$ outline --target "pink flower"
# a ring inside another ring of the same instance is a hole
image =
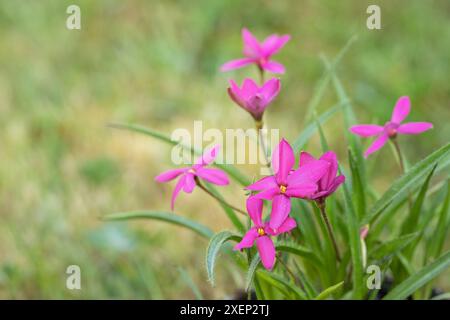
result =
[[[335,192],[338,187],[345,181],[345,176],[343,175],[336,176],[338,169],[338,163],[337,158],[335,153],[331,151],[327,151],[321,156],[319,160],[325,161],[329,163],[328,170],[318,182],[318,188],[316,192],[310,198],[317,201],[322,201],[331,194]],[[301,152],[300,156],[299,167],[315,161],[317,160],[313,156],[306,152]]]
[[[213,168],[206,168],[206,166],[213,162],[217,155],[220,148],[220,145],[216,145],[212,148],[204,152],[204,153],[191,167],[168,170],[155,177],[156,182],[168,182],[180,176],[172,195],[171,204],[172,211],[174,207],[175,200],[181,190],[187,193],[191,193],[196,185],[195,179],[199,178],[216,185],[227,185],[229,182],[228,176],[221,170]]]
[[[242,31],[242,35],[244,46],[243,55],[244,53],[245,58],[238,59],[230,61],[221,66],[221,71],[227,71],[240,68],[250,64],[256,64],[260,70],[265,70],[274,73],[284,73],[285,69],[283,65],[275,61],[270,60],[272,55],[276,54],[290,39],[290,35],[284,35],[280,36],[273,34],[269,36],[261,43],[245,28]]]
[[[318,187],[317,183],[323,175],[327,173],[330,165],[327,161],[316,160],[306,164],[293,171],[295,160],[294,152],[288,142],[283,138],[272,154],[272,164],[275,174],[264,178],[245,188],[254,191],[262,191],[254,197],[273,201],[269,224],[272,229],[277,230],[283,223],[289,215],[291,207],[290,197],[305,198],[312,196],[317,191]]]
[[[367,158],[372,153],[378,150],[385,145],[389,138],[391,139],[395,138],[398,134],[418,134],[430,129],[434,126],[428,122],[417,122],[401,123],[408,115],[410,111],[410,99],[406,95],[398,99],[395,106],[390,120],[383,126],[371,124],[366,124],[351,126],[350,131],[355,134],[364,137],[376,136],[376,138],[363,155]]]
[[[263,265],[266,269],[270,270],[274,267],[276,253],[274,244],[270,236],[276,236],[282,233],[288,232],[297,226],[294,218],[286,218],[276,232],[269,227],[268,223],[262,220],[263,202],[262,200],[255,197],[249,197],[247,200],[247,210],[250,217],[254,224],[254,225],[244,236],[241,241],[233,248],[236,250],[241,250],[244,248],[249,248],[253,246],[255,242]]]
[[[278,94],[280,90],[280,80],[276,78],[273,78],[267,81],[264,85],[260,87],[250,78],[245,79],[241,88],[232,80],[230,80],[230,86],[228,89],[228,93],[233,101],[241,107],[249,112],[255,120],[260,121],[266,108]]]

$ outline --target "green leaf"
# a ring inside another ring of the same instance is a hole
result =
[[[264,270],[258,270],[257,273],[258,276],[280,290],[287,298],[292,294],[298,299],[305,300],[307,299],[306,295],[295,285],[285,279],[279,275],[272,272],[268,272]]]
[[[345,202],[345,209],[348,232],[349,242],[351,255],[351,259],[353,267],[352,278],[353,276],[353,295],[354,299],[362,299],[364,294],[363,272],[362,259],[361,243],[359,235],[359,225],[357,217],[352,203],[350,194],[346,183],[344,183],[343,186]]]
[[[260,262],[261,261],[260,258],[259,254],[255,254],[249,266],[246,278],[246,290],[247,292],[250,291],[255,274],[255,273]]]
[[[366,210],[366,195],[365,184],[363,183],[362,176],[361,167],[358,166],[357,160],[352,149],[349,149],[348,155],[351,172],[352,180],[351,179],[352,185],[352,189],[353,199],[356,206],[356,211],[359,219],[361,219],[365,216]]]
[[[395,239],[386,242],[374,248],[372,252],[368,256],[376,260],[380,260],[387,257],[397,254],[399,252],[415,239],[419,235],[419,231],[415,233],[407,234]]]
[[[440,161],[445,160],[450,153],[450,142],[448,144],[442,147],[411,167],[407,172],[395,181],[387,191],[383,194],[379,200],[375,202],[363,224],[370,223],[368,224],[373,224],[383,210],[390,205],[393,200],[401,194],[407,192],[408,188],[414,186],[434,165]]]
[[[192,291],[197,300],[202,300],[204,299],[202,294],[200,290],[193,280],[189,274],[184,268],[180,267],[179,266],[178,270],[181,276],[181,278],[183,281]]]
[[[437,164],[435,164],[430,171],[422,186],[418,195],[411,209],[410,214],[406,218],[402,226],[401,233],[402,234],[410,233],[416,228],[419,221],[420,215],[425,197],[427,192],[430,180],[434,173],[437,166]]]
[[[291,253],[301,257],[309,261],[314,264],[317,268],[321,268],[323,265],[321,261],[315,253],[309,249],[295,244],[284,244],[282,245],[278,245],[276,248],[277,251]]]
[[[206,256],[206,268],[208,276],[208,279],[213,287],[215,282],[214,272],[217,256],[220,250],[224,243],[230,240],[240,241],[242,238],[233,233],[228,231],[224,231],[217,233],[213,236],[212,236],[207,249]]]
[[[396,300],[405,299],[430,281],[436,277],[450,266],[450,251],[448,251],[437,259],[413,275],[409,277],[404,281],[390,291],[384,298],[386,300]]]
[[[157,139],[172,145],[175,146],[180,146],[185,149],[197,155],[201,155],[201,150],[197,150],[192,147],[182,143],[173,140],[168,136],[155,130],[138,125],[128,124],[113,123],[108,125],[113,128],[127,130],[143,134]],[[233,179],[239,183],[244,186],[251,184],[251,182],[248,177],[241,173],[238,169],[231,165],[227,164],[221,164],[213,163],[213,165],[221,169],[230,175]]]
[[[441,252],[448,232],[450,220],[450,180],[447,180],[447,184],[446,186],[447,190],[445,198],[442,207],[440,211],[438,222],[433,233],[432,232],[433,236],[431,237],[427,252],[427,257],[431,257],[436,258]]]
[[[122,212],[109,214],[101,218],[104,220],[111,221],[123,220],[142,219],[148,219],[159,220],[182,226],[191,230],[203,237],[208,239],[214,234],[209,228],[190,219],[183,216],[180,216],[173,213],[162,212],[154,211],[132,211],[130,212]]]
[[[343,280],[335,285],[329,287],[321,292],[315,299],[316,300],[324,300],[326,299],[341,288],[343,286],[344,282]]]

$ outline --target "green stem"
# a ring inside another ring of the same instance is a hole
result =
[[[281,255],[277,254],[277,260],[281,263],[288,273],[292,278],[294,282],[294,283],[299,283],[301,288],[304,292],[305,290],[304,286],[301,280],[297,278],[293,272],[289,267],[286,262],[282,259]]]
[[[267,147],[262,130],[264,125],[262,120],[255,120],[255,124],[257,132],[259,145],[264,155],[265,163],[266,161],[266,166],[270,169],[271,169],[271,165],[270,160],[268,155],[268,151]]]
[[[336,239],[333,232],[332,227],[328,218],[326,211],[326,206],[324,201],[316,201],[316,205],[317,204],[319,208],[323,219],[327,228],[328,233],[332,242],[336,256],[336,258],[340,263],[341,259]]]
[[[219,197],[206,188],[202,183],[197,177],[195,177],[195,181],[198,187],[199,187],[209,195],[215,199],[219,202],[242,214],[246,216],[247,216],[247,213],[244,211],[230,204],[223,199]]]
[[[391,140],[395,148],[397,156],[398,156],[399,164],[399,165],[403,175],[404,174],[406,173],[406,169],[403,155],[399,144],[396,138],[396,137],[392,138],[391,139]],[[413,205],[412,201],[411,194],[412,193],[408,192],[408,202],[410,210],[411,210]]]

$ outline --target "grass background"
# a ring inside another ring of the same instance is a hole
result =
[[[435,129],[418,137],[400,137],[407,157],[412,164],[449,141],[450,89],[448,84],[450,48],[450,4],[447,0],[424,1],[375,1],[382,9],[382,30],[369,31],[366,27],[366,7],[374,1],[206,1],[75,1],[56,0],[24,1],[0,0],[0,298],[192,298],[193,294],[181,275],[188,273],[207,298],[219,298],[232,295],[242,282],[242,275],[223,266],[219,272],[217,288],[212,290],[206,281],[203,259],[206,242],[184,230],[157,222],[105,223],[99,220],[102,215],[118,211],[141,209],[159,209],[168,211],[172,185],[158,185],[152,181],[157,173],[170,167],[170,149],[156,140],[107,128],[106,124],[113,121],[138,123],[170,133],[177,128],[193,129],[193,120],[202,119],[204,128],[245,128],[253,126],[248,116],[230,102],[225,91],[229,77],[239,80],[258,74],[251,67],[222,75],[217,69],[224,61],[241,56],[240,29],[245,25],[261,39],[271,33],[289,33],[293,38],[275,59],[285,64],[287,72],[282,78],[282,92],[266,114],[270,128],[279,128],[284,138],[293,139],[302,129],[306,106],[323,71],[319,53],[333,58],[353,34],[359,36],[340,65],[338,70],[361,122],[386,122],[398,96],[409,95],[412,101],[411,121],[432,121]],[[180,195],[177,213],[197,219],[217,231],[230,226],[219,206],[196,191],[192,196]],[[381,193],[399,173],[389,148],[368,160],[377,170],[371,180]],[[331,146],[341,157],[345,156],[342,121],[330,121],[324,129]],[[69,291],[65,286],[67,265],[80,265],[82,274],[82,291]],[[81,8],[82,30],[66,30],[66,7],[77,3]],[[331,87],[318,109],[325,110],[337,101]],[[244,199],[240,191],[227,188],[224,193],[238,205]],[[448,272],[440,278],[439,287],[450,290]],[[246,168],[255,174],[259,168]],[[319,150],[317,142],[310,150]]]

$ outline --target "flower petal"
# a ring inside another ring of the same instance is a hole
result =
[[[276,254],[275,247],[271,238],[267,236],[257,237],[256,242],[257,248],[263,265],[267,270],[271,270],[273,268],[275,261],[275,256]]]
[[[241,92],[242,92],[242,97],[246,100],[248,100],[258,94],[259,90],[260,90],[258,86],[252,79],[248,78],[247,78],[245,79],[244,79]]]
[[[288,180],[288,186],[292,186],[300,184],[307,182],[316,182],[324,176],[328,171],[330,166],[329,162],[321,160],[316,160],[305,164],[299,167],[299,168],[289,175]]]
[[[175,201],[179,193],[183,188],[185,184],[186,175],[185,177],[185,175],[181,177],[177,183],[173,191],[171,201],[171,210],[174,210],[174,207]]]
[[[253,63],[255,62],[255,59],[251,58],[239,58],[241,59],[236,59],[229,61],[225,63],[220,67],[220,71],[224,72],[236,69],[238,69]]]
[[[190,173],[188,173],[183,177],[185,177],[185,181],[183,191],[187,193],[191,193],[193,190],[196,184],[194,177],[194,174]]]
[[[252,58],[257,57],[261,54],[261,47],[258,40],[256,38],[248,29],[244,28],[242,30],[242,35],[244,47],[243,53],[247,56]]]
[[[229,183],[229,179],[226,173],[219,169],[213,168],[206,168],[202,167],[196,170],[196,175],[201,178],[211,183],[218,185],[228,185]]]
[[[184,168],[179,168],[181,169],[174,169],[168,170],[162,173],[155,177],[155,179],[156,181],[161,183],[173,180],[174,179],[185,172],[188,169]]]
[[[202,156],[197,159],[193,167],[194,169],[198,169],[200,167],[208,165],[214,161],[214,160],[217,156],[220,150],[221,147],[218,143],[211,148],[206,149],[204,152]]]
[[[368,137],[372,136],[377,135],[383,132],[384,128],[385,127],[377,125],[369,124],[363,124],[361,125],[356,125],[352,126],[349,130],[353,133],[360,136],[364,137]]]
[[[277,149],[274,151],[279,151],[271,157],[276,159],[276,163],[278,163],[278,169],[275,174],[278,184],[283,185],[287,185],[287,178],[291,170],[295,163],[295,156],[291,146],[287,141],[283,138],[280,142]]]
[[[279,234],[288,232],[295,228],[297,225],[297,224],[294,218],[288,217],[282,224],[278,229],[276,234],[275,232],[273,235],[279,235]]]
[[[299,162],[299,167],[312,162],[316,161],[316,159],[310,154],[307,152],[303,151],[300,153]]]
[[[288,216],[290,212],[291,206],[290,198],[283,194],[279,194],[273,198],[272,207],[269,224],[270,228],[277,232],[277,230],[285,220]]]
[[[254,196],[250,196],[247,200],[246,203],[247,211],[250,217],[254,223],[256,227],[260,227],[263,225],[262,220],[263,202],[264,201]]]
[[[391,121],[392,122],[398,124],[402,122],[408,115],[410,111],[410,100],[408,96],[401,96],[397,101],[392,114]]]
[[[280,74],[284,74],[285,72],[285,67],[280,63],[272,60],[264,63],[260,66],[265,70],[274,73]]]
[[[328,189],[328,188],[333,182],[336,176],[338,169],[338,163],[336,154],[332,151],[326,151],[320,158],[320,160],[327,161],[330,165],[330,166],[326,174],[321,178],[319,182],[319,186],[321,190]]]
[[[241,250],[244,248],[248,248],[252,247],[255,241],[258,237],[259,236],[256,227],[253,227],[247,232],[239,243],[234,246],[234,250]]]
[[[261,93],[264,95],[266,104],[268,104],[277,96],[280,91],[281,83],[279,79],[277,78],[273,78],[264,83],[261,89]]]
[[[268,189],[258,193],[259,194],[254,195],[254,197],[256,197],[260,199],[271,200],[276,196],[279,194],[279,187],[277,186],[278,187]]]
[[[397,132],[401,134],[419,134],[433,128],[433,124],[428,122],[410,122],[408,123],[402,124],[398,127]]]
[[[374,141],[366,151],[365,150],[364,157],[366,158],[371,154],[375,152],[385,145],[384,144],[388,141],[389,136],[387,134],[383,133],[376,139]]]
[[[270,35],[263,41],[262,45],[261,45],[264,56],[269,57],[277,53],[290,39],[290,35],[284,35],[280,36],[276,35]]]
[[[272,188],[276,188],[279,186],[278,185],[274,176],[267,176],[246,187],[245,189],[255,191],[263,190]]]
[[[286,195],[290,197],[302,198],[306,198],[312,196],[318,189],[317,183],[313,182],[305,182],[298,185],[288,186],[286,190]]]

